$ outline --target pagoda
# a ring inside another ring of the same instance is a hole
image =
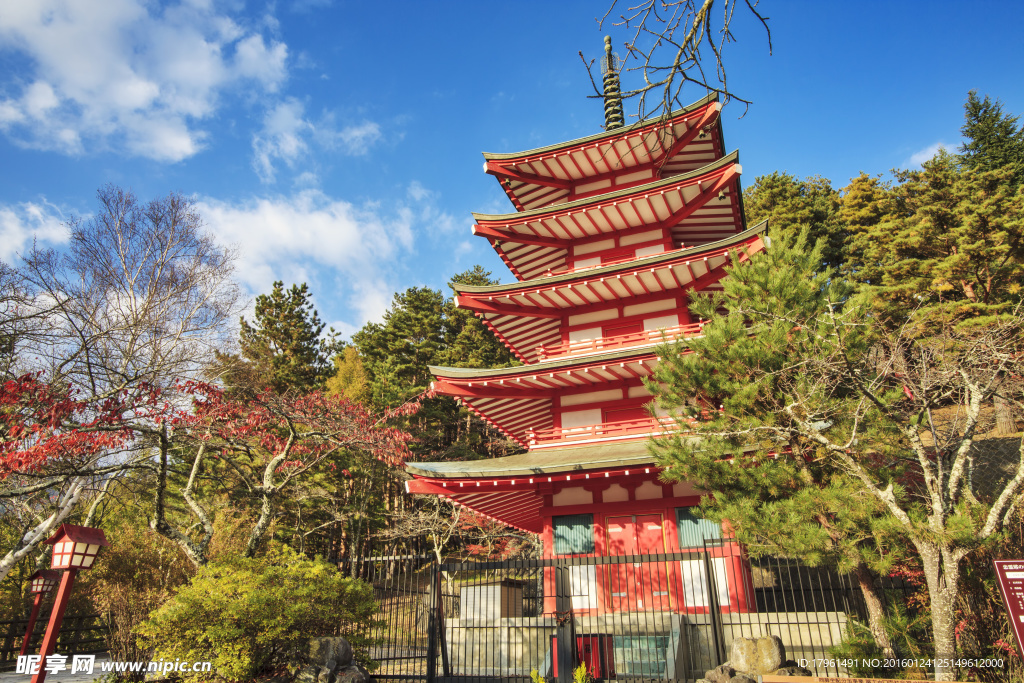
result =
[[[658,554],[696,547],[721,536],[721,529],[696,515],[701,492],[687,482],[665,484],[649,451],[648,439],[677,428],[673,417],[651,406],[653,399],[644,382],[658,366],[657,344],[700,334],[704,322],[690,316],[690,297],[720,289],[727,265],[747,260],[763,249],[764,224],[748,229],[743,216],[738,153],[726,153],[720,117],[722,107],[716,94],[657,119],[623,126],[615,61],[607,38],[604,79],[606,131],[589,137],[513,154],[485,154],[485,171],[496,177],[516,211],[501,215],[474,214],[473,234],[488,240],[514,276],[515,283],[486,286],[456,285],[456,306],[473,311],[524,365],[500,369],[433,368],[435,393],[453,397],[527,451],[510,457],[468,462],[408,463],[408,493],[439,495],[511,527],[541,535],[544,557]],[[677,608],[669,591],[630,592],[610,593],[594,585],[593,592],[619,610]],[[743,563],[737,543],[723,543],[715,562],[723,578]],[[730,585],[724,599],[742,601],[743,586]]]

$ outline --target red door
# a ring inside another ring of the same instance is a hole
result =
[[[643,563],[609,564],[610,603],[613,611],[668,611],[670,606],[665,563]],[[618,556],[648,554],[659,554],[665,552],[662,514],[645,514],[610,517],[606,518],[609,554]]]

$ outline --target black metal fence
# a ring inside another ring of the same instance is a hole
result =
[[[584,662],[597,680],[626,679],[695,680],[728,658],[733,639],[777,635],[786,647],[786,656],[819,675],[845,676],[848,672],[822,663],[834,657],[829,650],[840,643],[851,618],[864,619],[860,592],[848,578],[830,569],[809,567],[795,560],[775,557],[749,558],[733,543],[719,543],[696,550],[660,555],[603,557],[585,556],[538,560],[439,563],[430,556],[397,556],[359,559],[354,573],[373,583],[385,624],[373,635],[382,643],[372,652],[380,667],[373,674],[376,680],[422,679],[432,683],[526,682],[534,670],[550,681],[566,682],[579,662]]]

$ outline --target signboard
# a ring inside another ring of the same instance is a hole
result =
[[[1024,560],[993,560],[1000,589],[1014,633],[1019,651],[1024,652],[1024,647],[1022,637],[1024,633]]]

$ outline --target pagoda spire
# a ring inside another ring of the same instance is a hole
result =
[[[605,119],[605,130],[612,130],[624,126],[624,121],[618,71],[621,65],[619,58],[613,53],[610,36],[605,36],[605,54],[601,62],[603,77],[603,88]]]

